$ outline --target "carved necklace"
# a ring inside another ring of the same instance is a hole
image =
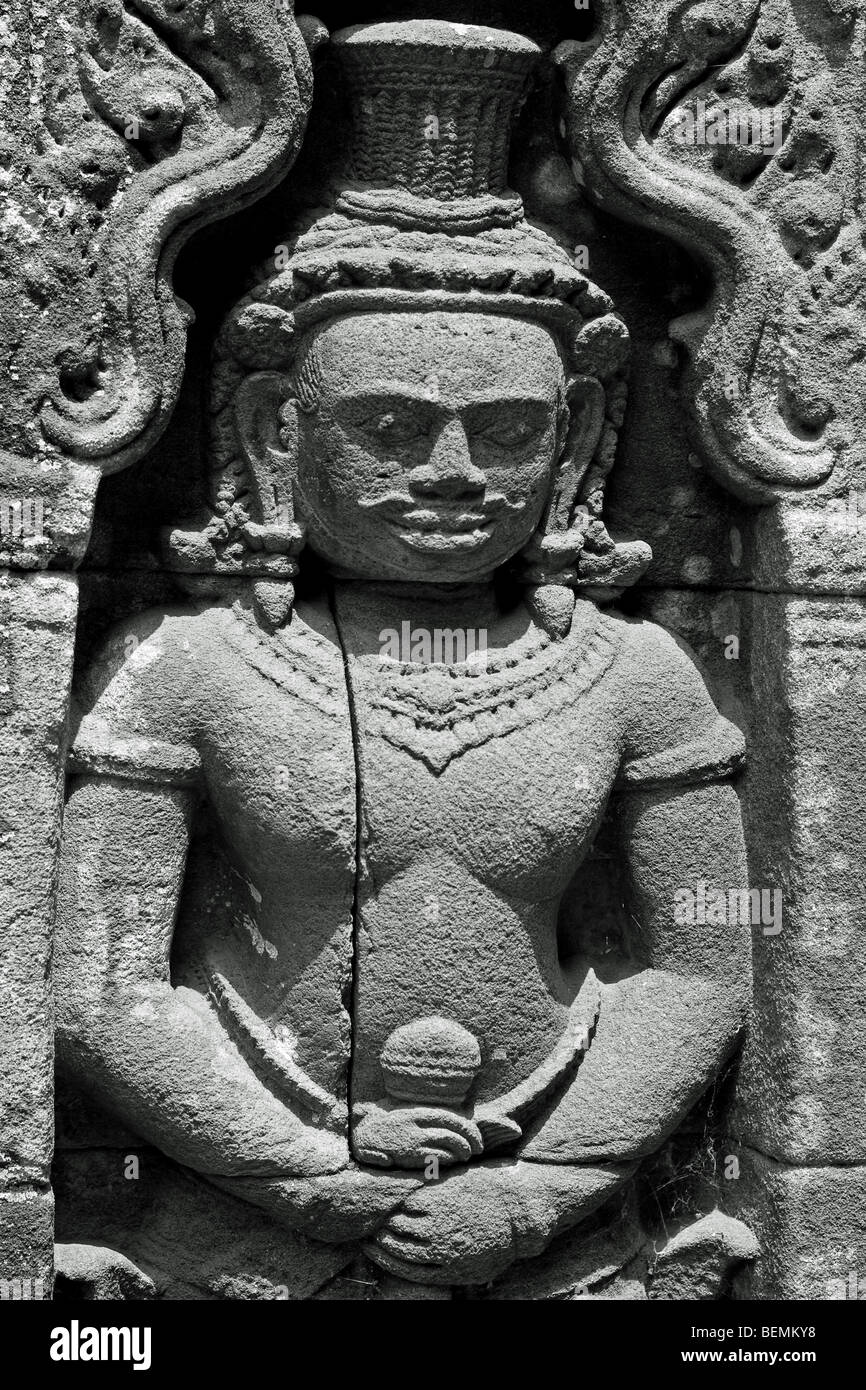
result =
[[[534,629],[503,653],[488,659],[484,665],[471,660],[453,664],[396,661],[373,654],[348,655],[348,671],[355,699],[357,724],[363,735],[378,737],[423,762],[437,775],[466,751],[538,721],[575,702],[600,679],[613,662],[617,649],[593,607],[561,643]]]

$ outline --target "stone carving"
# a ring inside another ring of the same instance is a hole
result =
[[[149,0],[127,7],[119,0],[84,0],[70,7],[24,6],[25,15],[12,15],[21,43],[0,31],[3,56],[0,103],[17,117],[3,137],[5,287],[2,338],[12,388],[3,404],[4,485],[16,494],[47,500],[44,534],[38,545],[11,545],[14,562],[38,569],[52,562],[82,559],[98,475],[125,467],[154,444],[174,408],[182,373],[190,309],[172,294],[172,272],[177,252],[191,232],[274,185],[300,145],[312,85],[308,51],[290,10],[278,15],[266,0],[180,4]]]
[[[668,331],[686,356],[683,390],[697,456],[723,484],[748,501],[767,502],[827,482],[849,487],[857,459],[858,419],[863,390],[863,250],[859,227],[857,124],[862,43],[855,4],[823,0],[801,5],[794,0],[604,0],[597,32],[587,42],[567,41],[556,50],[569,86],[568,133],[575,175],[604,208],[675,238],[708,268],[713,290],[701,307],[672,321]]]
[[[219,335],[213,369],[210,496],[206,511],[165,534],[166,554],[188,601],[142,612],[110,637],[79,684],[65,823],[56,958],[58,1053],[63,1075],[153,1150],[154,1213],[88,1233],[119,1259],[93,1263],[103,1284],[128,1284],[130,1261],[163,1297],[178,1289],[177,1239],[160,1214],[177,1202],[217,1256],[197,1287],[232,1297],[232,1249],[258,1271],[260,1295],[341,1297],[354,1279],[374,1297],[438,1296],[460,1286],[490,1298],[653,1294],[633,1177],[677,1127],[736,1047],[749,991],[749,936],[730,921],[695,931],[672,922],[673,894],[682,883],[746,884],[740,813],[730,778],[742,760],[743,737],[716,709],[688,653],[661,629],[608,606],[647,566],[648,547],[609,536],[601,507],[626,399],[627,331],[610,303],[507,186],[508,133],[541,54],[533,41],[506,31],[426,20],[345,29],[331,39],[353,110],[354,177],[293,229]],[[612,818],[631,912],[623,939],[601,952],[588,934],[567,949],[557,933],[562,899],[582,874],[606,813]],[[755,1242],[733,1221],[722,1242],[730,1260],[751,1258]],[[451,659],[426,659],[416,634],[447,633]],[[410,649],[393,656],[390,635],[406,632]]]

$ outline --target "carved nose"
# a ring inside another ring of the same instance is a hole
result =
[[[486,483],[486,475],[472,461],[468,440],[462,424],[457,418],[448,421],[439,433],[427,462],[412,470],[408,480],[412,491],[424,497],[437,497],[460,500],[476,497],[483,493]]]

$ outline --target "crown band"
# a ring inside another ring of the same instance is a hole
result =
[[[385,222],[399,228],[427,230],[433,232],[445,230],[452,234],[475,235],[493,228],[511,228],[519,224],[524,218],[524,204],[517,193],[506,193],[499,196],[490,194],[459,198],[450,204],[435,197],[423,197],[401,188],[372,188],[364,186],[344,189],[335,202],[334,211],[350,217],[375,223]]]
[[[477,289],[462,291],[378,287],[366,289],[358,288],[337,289],[304,302],[295,308],[294,317],[296,331],[302,332],[330,317],[359,312],[417,311],[420,307],[425,311],[478,312],[538,320],[558,333],[573,332],[583,321],[578,309],[556,299]]]

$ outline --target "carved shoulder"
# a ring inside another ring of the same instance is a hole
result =
[[[198,713],[203,686],[212,665],[216,636],[208,614],[152,609],[126,621],[111,632],[76,686],[70,762],[71,773],[117,776],[177,785],[195,785],[201,763],[196,748]]]
[[[619,653],[617,663],[623,704],[624,754],[619,783],[624,786],[645,786],[700,782],[728,776],[740,766],[746,749],[741,731],[719,712],[694,655],[683,641],[655,623],[608,614],[603,620],[616,635]]]

